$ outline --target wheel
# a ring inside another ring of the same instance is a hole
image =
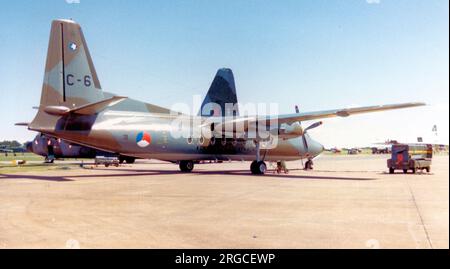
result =
[[[125,157],[121,156],[119,156],[119,163],[122,164],[124,163],[125,159]]]
[[[257,161],[253,161],[251,164],[250,169],[252,173],[252,174],[256,174],[256,169]]]
[[[389,172],[390,174],[394,174],[394,169],[393,168],[389,168]]]
[[[406,174],[407,174],[408,170],[407,169],[403,169],[403,173]]]
[[[193,170],[194,166],[194,162],[192,161],[180,161],[180,162],[179,166],[181,171],[184,172],[191,172]]]
[[[313,170],[313,162],[312,160],[308,160],[305,164],[304,170]]]
[[[281,162],[277,162],[277,166],[276,171],[279,175],[282,171],[283,167]]]
[[[256,167],[258,168],[256,169],[258,173],[259,174],[264,175],[267,170],[267,166],[265,162],[263,161],[259,161],[261,162],[258,162]]]
[[[254,161],[251,166],[252,175],[253,174],[258,175],[262,175],[266,173],[267,167],[264,161],[260,161],[258,162]]]

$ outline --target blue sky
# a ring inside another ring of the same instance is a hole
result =
[[[265,1],[261,0],[219,1],[161,1],[79,0],[80,4],[69,4],[64,0],[19,0],[2,3],[0,14],[0,95],[0,139],[17,139],[23,142],[35,136],[24,128],[14,127],[13,123],[32,120],[35,112],[32,107],[38,105],[44,69],[51,20],[57,18],[72,18],[82,25],[103,89],[112,92],[168,107],[179,102],[191,102],[193,94],[205,94],[218,67],[233,68],[240,102],[279,102],[280,113],[293,113],[295,103],[304,111],[320,110],[358,105],[367,105],[415,101],[424,101],[431,105],[423,108],[356,116],[351,118],[326,120],[324,126],[312,131],[314,136],[327,146],[364,145],[389,138],[412,141],[418,136],[423,136],[428,141],[448,144],[449,74],[449,2],[445,0],[418,1],[412,0],[355,0]],[[433,124],[438,124],[438,138],[431,131]]]

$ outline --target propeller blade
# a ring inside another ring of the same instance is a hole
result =
[[[324,122],[321,121],[317,122],[311,125],[304,130],[305,133],[309,130],[316,128],[322,125],[323,123]]]
[[[307,152],[308,150],[308,145],[305,135],[308,129],[311,129],[319,126],[323,123],[321,121],[320,124],[316,123],[312,125],[305,129],[301,137],[303,142],[304,148]],[[296,105],[295,107],[295,111],[298,115],[300,112],[298,105]],[[301,122],[299,122],[299,123],[301,127]],[[317,126],[313,126],[316,124],[318,124]]]
[[[302,138],[304,147],[307,152],[308,150],[308,144],[304,133],[302,136]]]
[[[295,105],[295,111],[298,115],[300,112],[298,105]],[[299,121],[300,127],[301,125],[301,121]]]

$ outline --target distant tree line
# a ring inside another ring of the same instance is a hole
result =
[[[8,140],[4,140],[6,141],[1,141],[0,144],[0,148],[14,148],[25,147],[25,144],[23,144],[15,140],[10,141]]]

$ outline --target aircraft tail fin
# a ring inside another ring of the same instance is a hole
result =
[[[70,20],[54,20],[52,23],[48,51],[40,107],[53,106],[77,107],[91,103],[95,103],[104,99],[99,80],[94,66],[81,28],[79,24]]]
[[[239,111],[237,105],[237,97],[235,84],[234,77],[232,70],[227,68],[223,68],[218,70],[216,75],[213,81],[201,106],[200,110],[199,115],[208,117],[211,116],[239,116]]]

